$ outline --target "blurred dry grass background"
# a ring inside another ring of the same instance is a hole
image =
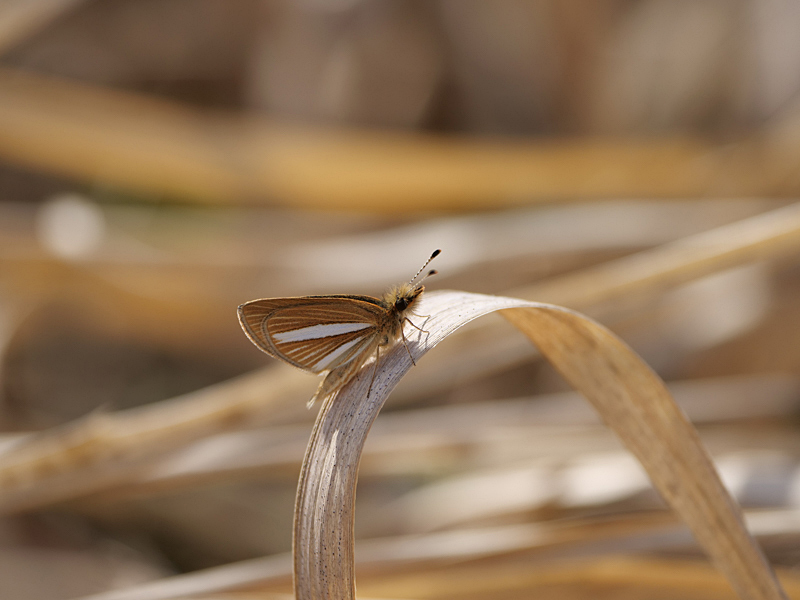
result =
[[[789,595],[800,595],[800,301],[800,36],[800,4],[793,2],[560,1],[180,0],[6,0],[0,3],[0,403],[0,598],[73,598],[116,588],[117,598],[244,597],[291,591],[291,518],[298,471],[313,417],[304,407],[317,382],[257,352],[238,327],[234,307],[252,298],[315,293],[370,293],[409,277],[435,247],[443,249],[431,287],[513,295],[581,309],[616,330],[660,373],[695,423],[773,564],[782,569]],[[356,522],[359,594],[374,598],[731,598],[732,594],[652,491],[643,472],[593,414],[502,320],[488,317],[449,339],[407,376],[376,423],[362,463]]]

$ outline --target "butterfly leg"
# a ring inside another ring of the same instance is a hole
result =
[[[416,363],[411,353],[406,340],[403,330],[402,326],[401,325],[400,329],[403,342],[406,349],[411,360],[413,365],[416,366]]]
[[[428,334],[430,332],[421,328],[415,324],[407,317],[405,319],[406,323],[407,322],[413,327],[422,333]],[[423,316],[421,315],[415,315],[418,316]]]
[[[371,391],[376,375],[378,367],[379,356],[380,352],[380,344],[376,348],[376,353],[375,364],[372,375],[371,381],[368,389],[367,398],[369,398]]]
[[[328,372],[315,394],[309,402],[307,406],[311,407],[316,400],[323,400],[338,391],[349,382],[363,365],[364,361],[353,360]]]

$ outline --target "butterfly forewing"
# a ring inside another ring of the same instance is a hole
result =
[[[239,310],[240,320],[249,337],[261,349],[298,367],[315,373],[331,370],[345,364],[369,349],[373,348],[382,326],[386,311],[374,299],[367,297],[333,297],[329,296],[256,300],[241,306]]]

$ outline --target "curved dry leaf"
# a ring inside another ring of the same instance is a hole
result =
[[[749,599],[786,598],[757,544],[747,532],[737,505],[724,488],[696,432],[670,396],[662,381],[634,352],[608,330],[584,316],[565,308],[515,299],[446,291],[426,293],[417,312],[428,316],[416,320],[425,333],[409,328],[408,344],[415,361],[459,327],[478,317],[498,310],[520,329],[575,389],[580,390],[643,465],[657,489],[690,528],[697,539],[740,596]],[[316,422],[302,468],[295,513],[295,589],[298,600],[355,598],[353,525],[355,489],[359,462],[368,431],[392,389],[413,364],[402,343],[385,354],[369,393],[372,370],[369,366],[338,394],[326,400]]]

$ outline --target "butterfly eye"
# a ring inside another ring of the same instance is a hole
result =
[[[409,299],[405,297],[401,297],[396,300],[395,304],[395,308],[399,311],[403,311],[408,307],[409,303]]]

